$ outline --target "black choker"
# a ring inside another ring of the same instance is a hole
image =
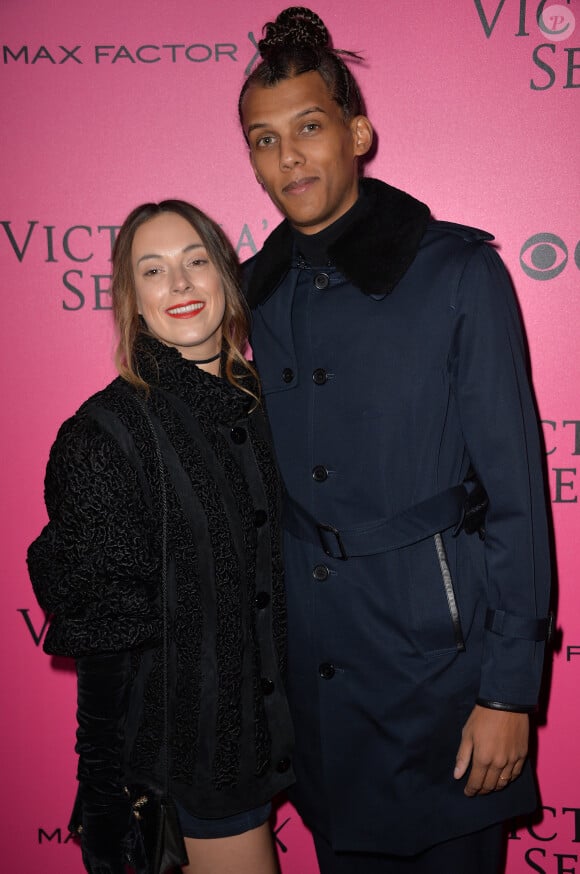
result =
[[[217,360],[221,357],[221,351],[209,358],[201,360],[189,359],[197,365],[199,365],[211,363]]]

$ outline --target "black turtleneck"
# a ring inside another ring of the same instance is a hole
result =
[[[362,186],[359,190],[359,195],[357,200],[350,209],[331,224],[322,230],[314,234],[306,234],[293,227],[291,229],[298,250],[310,266],[322,266],[331,263],[331,258],[328,251],[332,246],[347,229],[366,213],[368,205]]]

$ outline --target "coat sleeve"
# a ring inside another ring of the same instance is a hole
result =
[[[528,374],[527,355],[517,304],[507,272],[496,252],[489,245],[475,245],[459,284],[455,341],[452,359],[453,381],[463,433],[472,464],[489,497],[484,548],[485,553],[487,598],[481,677],[478,702],[484,706],[526,711],[535,709],[539,692],[548,622],[550,563],[547,508],[538,420]]]
[[[118,652],[150,643],[159,638],[160,624],[158,603],[159,551],[154,544],[156,534],[134,469],[113,438],[102,431],[92,419],[78,414],[63,424],[51,451],[45,477],[45,501],[50,520],[28,551],[29,573],[38,602],[53,618],[43,646],[49,654],[78,657],[95,653]]]

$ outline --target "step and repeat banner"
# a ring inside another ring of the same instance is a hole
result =
[[[2,266],[2,425],[1,508],[3,605],[0,636],[2,675],[2,870],[11,874],[75,874],[82,871],[80,851],[66,830],[75,784],[75,681],[70,662],[45,656],[41,646],[49,621],[35,602],[26,573],[25,550],[45,522],[43,479],[49,449],[62,420],[113,377],[113,335],[110,305],[110,249],[125,214],[141,201],[177,197],[193,201],[223,224],[243,260],[255,253],[280,218],[254,179],[237,119],[237,97],[244,77],[255,60],[260,28],[284,7],[269,0],[199,2],[195,0],[58,0],[2,0],[0,7],[0,80],[2,115],[2,184],[0,192],[0,262]],[[536,750],[542,809],[534,818],[514,825],[509,840],[508,874],[580,872],[580,767],[578,758],[580,655],[580,524],[580,162],[580,0],[558,3],[542,0],[317,0],[314,6],[333,34],[335,47],[359,51],[365,59],[356,68],[379,145],[367,172],[406,190],[428,203],[437,218],[478,226],[493,232],[516,288],[528,336],[532,370],[545,437],[547,471],[553,512],[559,636],[547,672]],[[311,839],[293,808],[284,803],[277,812],[276,833],[283,874],[317,874]]]

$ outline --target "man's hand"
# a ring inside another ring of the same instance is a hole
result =
[[[529,718],[527,714],[488,708],[476,705],[470,715],[463,729],[461,742],[458,750],[454,772],[454,779],[463,778],[471,761],[471,771],[464,792],[468,796],[484,795],[503,788],[520,775],[528,752]]]

